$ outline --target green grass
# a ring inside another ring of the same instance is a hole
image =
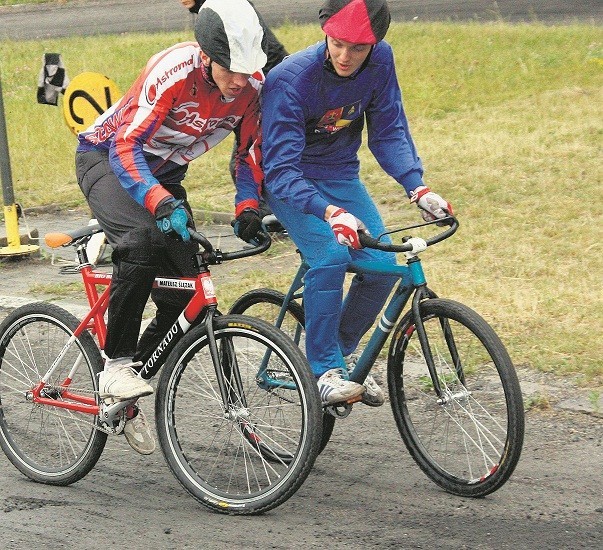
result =
[[[418,24],[393,24],[387,38],[394,47],[406,108],[414,137],[425,166],[427,184],[451,201],[462,224],[457,236],[423,255],[429,282],[440,295],[452,297],[475,308],[499,331],[515,362],[548,372],[582,374],[585,385],[603,385],[603,364],[599,347],[603,336],[601,221],[603,212],[601,188],[601,147],[603,135],[603,32],[600,27],[584,25],[568,26],[422,23]],[[0,43],[0,57],[16,200],[26,207],[54,202],[67,206],[85,205],[74,176],[73,159],[75,140],[63,121],[61,108],[35,104],[36,83],[44,52],[61,52],[69,77],[84,71],[98,71],[112,78],[125,91],[151,55],[174,42],[192,39],[191,31],[147,36],[136,34]],[[231,212],[234,194],[227,168],[231,144],[227,142],[192,164],[185,183],[196,208]],[[364,148],[362,174],[389,225],[418,221],[418,215],[393,180],[387,177]],[[275,32],[291,52],[323,38],[317,26],[285,25]],[[248,273],[242,270],[241,280],[232,293],[272,284],[273,273]],[[285,262],[278,282],[283,289],[296,261]]]
[[[0,0],[0,6],[20,5],[24,4],[28,4],[47,3],[49,0]],[[51,3],[65,3],[66,0],[56,0]]]
[[[30,287],[30,292],[34,295],[47,295],[49,299],[62,299],[70,297],[79,297],[83,296],[84,290],[84,285],[80,282],[70,282],[68,283],[51,283],[47,284],[43,283],[35,284]]]

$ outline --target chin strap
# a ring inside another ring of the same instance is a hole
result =
[[[217,87],[217,85],[213,77],[212,70],[212,63],[211,60],[208,68],[203,64],[201,64],[203,78],[210,84]],[[230,98],[226,98],[226,97],[222,95],[220,100],[224,103],[229,103],[235,100],[235,97]]]

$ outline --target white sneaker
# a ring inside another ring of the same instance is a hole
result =
[[[137,373],[132,367],[140,364],[138,363],[132,363],[114,367],[107,371],[101,372],[99,376],[99,396],[102,398],[112,398],[116,400],[127,400],[152,394],[154,390],[146,381],[139,377]]]
[[[135,451],[141,454],[146,455],[152,454],[155,449],[155,440],[145,416],[139,405],[133,405],[135,415],[126,421],[123,432],[128,443]]]
[[[362,403],[374,407],[378,407],[384,404],[385,400],[385,396],[383,391],[375,381],[372,375],[368,374],[363,384],[365,391],[362,397]],[[352,372],[360,355],[352,353],[352,354],[345,356],[344,358],[348,372]]]
[[[317,381],[319,391],[323,405],[346,401],[354,397],[361,395],[365,390],[364,386],[352,381],[346,380],[342,377],[342,370],[339,368],[334,368],[323,374]]]

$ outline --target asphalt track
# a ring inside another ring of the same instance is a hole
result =
[[[130,32],[172,31],[192,28],[194,16],[181,7],[179,0],[76,0],[65,4],[55,3],[0,7],[0,40],[9,39],[13,40],[36,39],[74,35],[87,35]],[[599,0],[497,0],[441,1],[390,0],[389,5],[395,21],[425,20],[476,21],[540,22],[550,24],[580,22],[601,25],[603,21],[603,2]],[[323,0],[298,0],[294,1],[256,0],[255,5],[270,25],[277,26],[285,21],[308,23],[316,22],[318,9]]]
[[[551,409],[527,411],[524,450],[515,473],[503,488],[483,499],[458,498],[439,490],[414,463],[398,435],[389,402],[377,409],[357,404],[348,418],[337,421],[333,436],[302,487],[283,505],[260,517],[232,517],[211,513],[183,490],[170,472],[160,451],[142,457],[129,448],[123,437],[111,437],[98,464],[84,479],[68,487],[45,486],[28,481],[0,452],[0,548],[10,550],[127,548],[132,550],[181,549],[299,549],[364,550],[435,548],[442,550],[577,550],[603,548],[603,504],[600,497],[603,484],[603,403],[589,409],[589,390],[576,386],[573,380],[520,368],[518,372],[525,400],[546,396]],[[13,308],[27,301],[48,299],[77,315],[83,314],[83,295],[78,299],[72,294],[58,301],[50,296],[32,295],[31,286],[39,282],[64,285],[78,281],[78,274],[59,274],[60,267],[73,260],[72,250],[64,249],[51,265],[47,257],[0,263],[0,320]],[[42,234],[62,228],[73,229],[88,223],[87,211],[64,211],[27,215],[28,225]],[[240,280],[240,269],[265,269],[266,256],[262,255],[216,266],[211,272],[218,286]],[[231,227],[207,226],[202,231],[211,239],[224,234],[220,246],[229,251],[234,247]],[[152,396],[145,400],[146,415],[154,421]],[[382,383],[384,375],[383,365],[377,365],[375,375]]]

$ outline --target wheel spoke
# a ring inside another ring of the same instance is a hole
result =
[[[9,460],[26,475],[37,481],[61,485],[70,484],[86,475],[98,460],[107,436],[97,430],[94,416],[51,405],[34,403],[30,391],[40,384],[42,375],[49,377],[41,395],[48,400],[65,403],[62,384],[69,375],[73,375],[73,385],[84,394],[94,395],[96,373],[103,367],[100,353],[90,334],[84,333],[78,338],[73,338],[73,331],[80,322],[69,313],[51,304],[40,303],[24,306],[9,314],[0,327],[0,443]],[[52,373],[46,373],[53,362],[55,366]]]
[[[221,316],[215,320],[223,328],[215,330],[227,403],[223,401],[209,347],[203,331],[191,332],[178,344],[173,353],[179,360],[165,366],[158,386],[158,435],[164,447],[175,451],[167,460],[175,474],[189,491],[205,505],[232,513],[253,513],[273,507],[290,496],[307,475],[315,457],[317,440],[312,429],[313,423],[320,423],[320,405],[315,383],[309,374],[305,360],[298,349],[278,331],[256,320],[234,316],[233,328],[228,326],[230,316]],[[265,367],[269,373],[283,373],[288,384],[286,389],[264,389],[261,373]],[[260,323],[256,330],[248,330],[245,326]]]

